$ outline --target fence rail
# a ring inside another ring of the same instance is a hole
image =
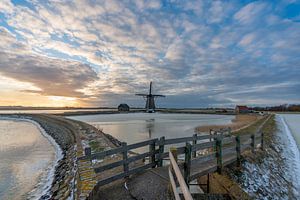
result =
[[[181,179],[175,168],[181,166],[183,167],[183,178],[188,186],[189,181],[193,180],[199,176],[212,172],[216,170],[221,173],[224,166],[236,160],[238,165],[240,164],[240,157],[243,151],[250,148],[253,152],[259,142],[263,149],[263,133],[239,136],[226,136],[225,131],[218,134],[211,131],[214,134],[204,135],[199,135],[195,134],[191,137],[185,137],[170,139],[165,139],[164,137],[152,139],[137,143],[128,145],[124,143],[119,147],[105,151],[93,153],[91,153],[91,149],[85,149],[86,155],[77,159],[81,160],[83,159],[90,160],[101,159],[118,154],[123,159],[101,166],[94,167],[94,172],[99,173],[121,167],[121,172],[108,178],[104,178],[98,181],[96,188],[117,180],[119,179],[126,178],[133,174],[144,171],[150,168],[159,167],[163,166],[163,160],[169,158],[170,162],[169,175],[173,170],[179,182]],[[174,165],[175,157],[168,151],[170,150],[165,151],[165,145],[180,144],[185,142],[185,146],[180,146],[176,148],[176,155],[178,156],[184,153],[184,163]],[[195,172],[191,170],[191,166],[203,166],[209,162],[214,163],[214,165]],[[144,148],[148,146],[150,148],[147,152],[139,154],[130,154],[131,151],[138,148]],[[149,162],[137,167],[130,163],[140,160],[145,161],[149,157]],[[173,179],[169,181],[172,183],[176,183],[173,175]],[[201,155],[205,150],[206,154]],[[185,189],[183,184],[181,189]],[[230,129],[226,130],[230,133]]]
[[[177,188],[174,176],[173,175],[173,170],[174,172],[175,176],[178,181],[179,184],[184,197],[187,200],[191,200],[193,199],[190,192],[186,182],[180,170],[174,157],[173,152],[170,151],[169,154],[170,160],[169,171],[169,175],[172,188],[176,200],[180,200],[181,199],[178,192],[176,188]]]

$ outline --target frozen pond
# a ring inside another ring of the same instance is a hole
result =
[[[48,177],[50,170],[50,168],[54,166],[56,156],[54,147],[51,144],[41,133],[39,128],[35,125],[29,122],[25,121],[4,120],[0,118],[0,199],[16,199],[14,200],[23,199],[37,199],[45,190],[46,182],[49,182]]]
[[[202,125],[219,124],[225,124],[230,123],[234,116],[226,115],[193,114],[176,114],[154,113],[129,113],[127,114],[107,114],[91,115],[73,116],[68,118],[86,122],[95,126],[98,128],[103,130],[103,132],[108,133],[112,135],[122,141],[129,143],[129,144],[145,140],[151,138],[158,138],[164,136],[167,138],[172,138],[188,136],[193,136],[195,127]]]
[[[294,138],[297,144],[299,150],[300,148],[300,114],[282,114],[279,116],[283,117]]]

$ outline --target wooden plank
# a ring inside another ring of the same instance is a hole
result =
[[[192,163],[192,165],[197,162],[198,163],[202,163],[212,160],[216,158],[216,154],[215,152],[207,155],[197,157],[191,161]]]
[[[181,200],[181,199],[178,192],[177,193],[177,189],[173,174],[171,170],[171,164],[168,171],[169,172],[169,176],[173,192],[175,199],[176,200]]]
[[[200,143],[196,145],[195,144],[192,148],[192,151],[196,151],[201,150],[208,148],[214,147],[215,143],[215,141],[213,141],[209,142]]]
[[[257,138],[261,138],[262,134],[259,132],[255,134],[256,139]]]
[[[159,156],[161,156],[161,159],[167,158],[169,155],[168,154],[170,153],[167,152],[165,152]]]
[[[223,156],[226,155],[231,154],[235,154],[236,152],[236,147],[235,146],[233,147],[228,147],[223,149]]]
[[[157,153],[159,153],[159,150],[155,150],[154,152],[148,152],[141,154],[139,154],[135,156],[129,157],[127,160],[128,163],[130,163],[144,158],[147,157],[154,155]]]
[[[212,139],[218,136],[214,135],[198,135],[197,138],[197,140],[201,140]]]
[[[237,160],[236,156],[233,156],[228,159],[224,159],[223,164],[225,166],[230,164]]]
[[[200,171],[197,173],[191,175],[190,178],[191,181],[197,179],[197,178],[207,174],[210,173],[215,172],[217,169],[217,165],[213,166],[211,166],[205,169]]]
[[[172,165],[172,167],[179,183],[181,189],[184,197],[185,199],[186,200],[191,200],[193,199],[186,183],[176,162],[171,152],[169,152],[170,161],[170,165]]]
[[[241,153],[242,153],[248,149],[252,148],[251,147],[251,145],[249,144],[244,144],[242,145],[241,146]]]
[[[235,138],[233,137],[227,137],[223,138],[223,142],[222,140],[223,144],[224,145],[229,144],[235,141]]]
[[[185,152],[185,146],[181,147],[177,147],[177,153],[178,155],[186,153]]]
[[[245,135],[240,135],[240,139],[241,141],[245,141],[251,139],[251,135],[249,134]]]
[[[152,139],[148,140],[141,142],[133,144],[128,145],[127,148],[129,150],[130,150],[138,148],[149,145],[150,144],[156,143],[155,142],[159,139]]]
[[[110,177],[99,181],[98,182],[96,185],[97,188],[99,188],[99,187],[110,183],[119,179],[121,179],[129,176],[130,175],[143,171],[150,168],[154,165],[156,164],[154,163],[150,163],[141,167],[135,168],[131,170],[130,170],[126,173],[124,172]]]
[[[180,138],[166,139],[164,144],[167,145],[181,143],[190,142],[188,141],[193,141],[193,137],[182,137]]]
[[[93,159],[103,159],[104,157],[120,153],[124,151],[124,147],[122,146],[120,147],[119,147],[105,151],[92,154],[91,157]]]
[[[241,143],[242,147],[244,145],[251,145],[251,140],[248,140]]]
[[[95,173],[99,173],[103,171],[107,170],[123,165],[124,161],[125,160],[122,160],[115,162],[102,166],[98,167],[94,169]]]
[[[134,168],[128,171],[127,176],[135,174],[139,172],[145,171],[147,169],[151,168],[157,164],[153,163],[150,163],[145,165],[144,165],[140,167]]]

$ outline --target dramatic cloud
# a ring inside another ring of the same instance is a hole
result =
[[[156,91],[170,96],[166,100],[161,100],[160,105],[169,107],[230,106],[238,103],[257,104],[298,103],[300,99],[299,86],[300,64],[300,30],[299,21],[300,11],[291,7],[299,8],[299,3],[291,1],[256,1],[245,3],[234,1],[205,1],[199,0],[179,1],[175,0],[169,1],[150,0],[124,1],[113,0],[107,1],[94,0],[84,1],[12,1],[6,0],[0,3],[0,76],[31,84],[34,88],[23,92],[32,92],[47,96],[75,97],[85,105],[99,106],[104,105],[115,105],[121,102],[129,102],[133,105],[143,105],[142,101],[133,96],[134,93],[146,90],[149,81],[154,81]],[[186,102],[185,96],[192,100]]]
[[[25,91],[30,92],[37,93],[50,96],[84,97],[83,93],[77,90],[82,89],[97,79],[97,74],[88,66],[79,62],[51,58],[39,55],[31,54],[26,54],[27,49],[22,43],[18,43],[3,27],[0,31],[1,40],[0,45],[11,50],[9,52],[0,50],[0,75],[18,80],[19,81],[32,83],[39,89]]]

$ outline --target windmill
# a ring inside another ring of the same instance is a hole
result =
[[[145,100],[146,98],[146,104],[145,106],[146,112],[153,113],[151,112],[155,112],[155,98],[160,97],[165,97],[165,95],[162,95],[152,94],[152,82],[150,82],[149,94],[137,94],[135,95],[144,97]]]

